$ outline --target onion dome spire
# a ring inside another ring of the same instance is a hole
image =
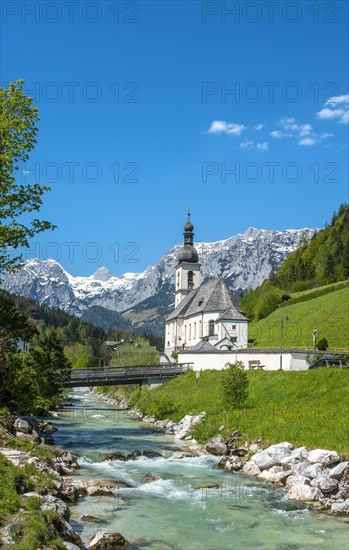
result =
[[[184,245],[180,251],[178,258],[179,263],[183,262],[194,263],[198,263],[198,254],[193,244],[194,231],[194,227],[190,219],[190,206],[188,209],[188,219],[184,226]]]

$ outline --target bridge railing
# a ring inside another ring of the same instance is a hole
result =
[[[154,364],[114,366],[95,367],[91,367],[80,369],[72,369],[69,371],[71,377],[87,377],[95,375],[121,374],[119,375],[135,372],[165,372],[163,371],[172,372],[185,372],[192,369],[193,363],[185,362],[187,363],[158,363]]]

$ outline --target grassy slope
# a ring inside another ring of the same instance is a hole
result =
[[[348,430],[349,406],[349,370],[331,369],[320,369],[306,372],[246,372],[249,379],[249,397],[245,408],[238,410],[225,411],[221,405],[220,392],[220,383],[221,371],[203,371],[198,381],[193,371],[144,394],[146,402],[145,412],[156,415],[160,418],[170,418],[177,421],[187,414],[196,414],[204,411],[208,414],[206,421],[198,426],[194,435],[199,441],[205,443],[212,436],[218,433],[220,426],[224,425],[223,435],[229,435],[233,430],[240,429],[244,437],[250,439],[263,438],[265,443],[276,443],[287,440],[298,446],[305,445],[310,448],[319,447],[333,449],[345,454],[349,453]]]
[[[257,322],[253,321],[249,326],[249,338],[256,339],[255,347],[279,348],[280,342],[280,316],[288,316],[289,321],[284,323],[283,337],[284,341],[284,347],[301,347],[312,348],[312,334],[315,327],[318,332],[318,339],[326,337],[330,348],[349,348],[349,288],[345,288],[308,301],[290,305],[274,312],[264,319]]]

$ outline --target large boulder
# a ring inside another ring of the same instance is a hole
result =
[[[349,499],[349,466],[347,466],[347,467],[343,473],[339,485],[339,495],[344,499]]]
[[[209,453],[217,456],[226,455],[228,449],[227,445],[223,442],[222,441],[222,436],[220,435],[215,435],[211,440],[206,446],[206,449]]]
[[[300,463],[308,461],[308,458],[309,454],[306,448],[305,447],[301,447],[295,449],[288,455],[281,459],[281,464],[287,468],[291,468],[294,464]]]
[[[285,470],[282,466],[274,466],[268,470],[263,470],[258,476],[258,478],[265,481],[269,481],[273,483],[282,484],[284,484],[291,472],[289,470]]]
[[[64,501],[58,498],[51,495],[46,495],[42,497],[42,502],[40,507],[42,511],[49,511],[47,510],[53,511],[57,513],[65,519],[69,520],[70,516],[70,512],[68,507]]]
[[[248,475],[257,476],[261,473],[261,469],[251,460],[252,461],[249,461],[244,465],[242,469],[243,473],[247,474]]]
[[[272,445],[266,449],[252,456],[251,460],[262,470],[271,468],[272,466],[276,466],[281,465],[281,460],[292,453],[293,445],[287,442],[283,442],[283,443]]]
[[[16,432],[20,432],[22,433],[29,434],[31,431],[31,427],[28,421],[25,420],[19,417],[15,420],[14,425]]]
[[[192,433],[196,425],[205,419],[207,413],[203,412],[196,416],[187,415],[176,425],[170,429],[173,431],[175,438],[179,439],[183,439]]]
[[[340,480],[343,476],[348,467],[349,463],[348,461],[347,461],[339,463],[336,467],[330,469],[328,475],[333,478]]]
[[[334,503],[332,504],[331,509],[331,513],[335,515],[348,514],[349,514],[349,498],[343,502],[339,503],[340,502]]]
[[[309,456],[308,459],[310,463],[321,463],[327,466],[330,466],[339,462],[340,458],[338,454],[334,451],[322,449],[316,449],[309,452]]]
[[[304,476],[312,479],[320,476],[325,474],[326,471],[327,473],[327,469],[324,463],[315,463],[307,466],[303,471],[302,475],[304,475]]]
[[[310,486],[310,479],[300,475],[298,476],[291,475],[287,479],[286,484],[288,496],[289,500],[312,501],[318,500],[324,496],[323,495],[319,488]]]
[[[120,533],[104,532],[97,532],[86,547],[90,550],[110,550],[123,549],[128,547],[129,543]]]
[[[314,478],[311,482],[311,486],[316,487],[317,487],[325,494],[331,493],[338,490],[338,480],[335,479],[327,476],[328,475],[321,475],[318,477]]]

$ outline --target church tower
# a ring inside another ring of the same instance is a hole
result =
[[[184,244],[178,256],[178,263],[176,267],[175,296],[175,307],[177,307],[180,303],[191,290],[200,287],[200,269],[201,265],[198,259],[198,253],[193,245],[194,227],[190,220],[190,208],[188,211],[188,219],[184,226]]]

